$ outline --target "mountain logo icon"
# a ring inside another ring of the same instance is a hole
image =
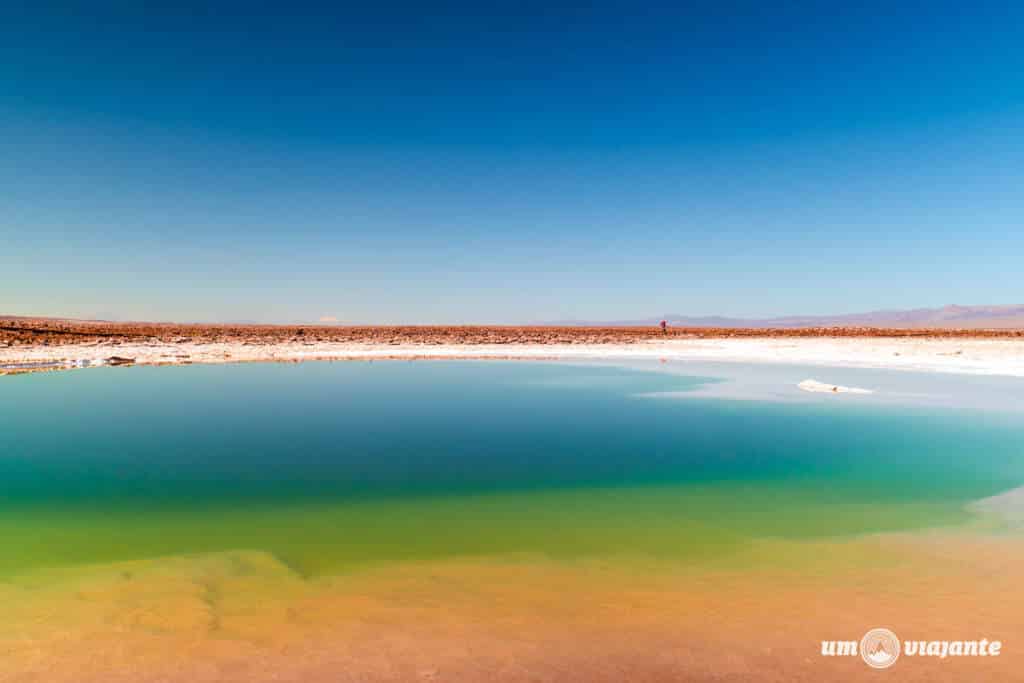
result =
[[[861,640],[859,649],[863,660],[872,668],[883,669],[892,666],[899,657],[901,652],[901,643],[893,632],[884,628],[876,628],[867,632]]]

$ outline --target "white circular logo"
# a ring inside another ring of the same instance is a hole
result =
[[[864,635],[860,643],[860,652],[863,660],[870,666],[877,669],[889,668],[897,660],[901,652],[901,645],[899,640],[893,632],[884,628],[877,628],[869,631]]]

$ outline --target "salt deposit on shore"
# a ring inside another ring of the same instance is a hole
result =
[[[234,341],[206,343],[195,341],[99,342],[53,346],[20,346],[0,348],[0,369],[28,363],[59,362],[69,367],[93,365],[113,356],[134,359],[136,365],[244,362],[294,362],[307,360],[448,359],[594,360],[607,359],[684,361],[691,360],[794,364],[833,367],[876,368],[934,372],[1024,377],[1024,340],[1008,339],[904,338],[879,337],[831,338],[741,338],[643,340],[632,343],[470,344],[359,343],[326,341]]]
[[[842,393],[865,394],[870,394],[875,393],[871,390],[846,386],[823,383],[813,379],[808,379],[799,383],[798,386],[801,390],[814,393]]]

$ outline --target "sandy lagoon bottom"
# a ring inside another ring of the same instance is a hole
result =
[[[707,396],[708,377],[539,364],[379,363],[107,370],[10,378],[1,385],[4,489],[0,512],[0,681],[690,680],[858,680],[890,675],[903,680],[1011,680],[1022,677],[1024,543],[1004,505],[973,505],[1024,483],[1021,416],[988,410],[817,399],[795,403],[736,400]],[[853,640],[879,625],[912,640],[1002,640],[999,658],[932,659],[903,657],[885,674],[870,670],[859,658],[821,657],[820,640]],[[795,367],[793,386],[807,375]]]

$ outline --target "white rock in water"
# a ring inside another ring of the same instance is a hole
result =
[[[826,384],[813,379],[808,379],[799,383],[797,386],[804,391],[819,393],[843,393],[866,394],[872,394],[873,390],[829,384]]]

